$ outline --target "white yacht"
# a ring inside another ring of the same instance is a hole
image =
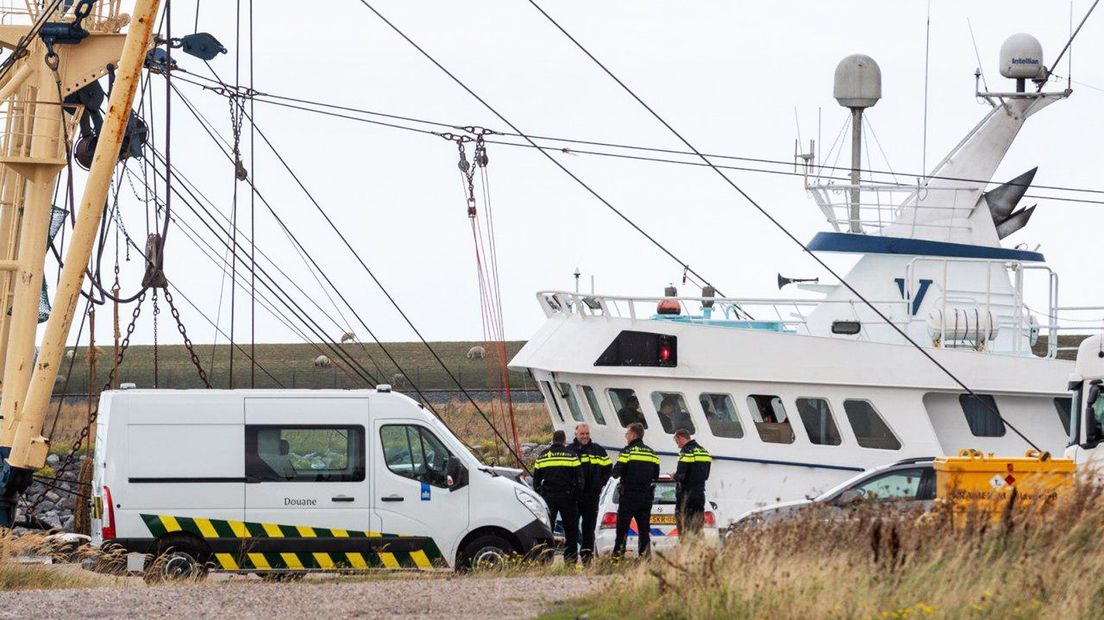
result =
[[[836,69],[835,97],[853,113],[852,177],[834,180],[810,155],[802,156],[807,188],[832,228],[808,241],[810,251],[854,254],[859,258],[840,284],[799,284],[821,299],[742,299],[714,297],[710,288],[696,296],[624,297],[563,291],[541,291],[536,298],[548,319],[509,364],[530,372],[542,391],[555,427],[570,432],[577,422],[589,422],[594,440],[614,451],[624,445],[622,425],[641,418],[647,426],[645,441],[662,455],[664,472],[675,469],[674,430],[686,426],[714,456],[709,494],[721,504],[720,515],[729,519],[762,503],[801,498],[826,489],[864,469],[901,459],[954,453],[963,448],[1018,455],[1031,447],[1010,426],[1043,449],[1060,455],[1067,443],[1070,400],[1066,389],[1073,362],[1059,359],[1058,278],[1036,250],[1003,247],[1001,240],[1027,223],[1035,207],[1017,209],[1035,171],[994,187],[993,176],[1026,119],[1070,95],[1070,91],[1044,92],[1047,75],[1038,41],[1028,35],[1014,35],[1001,48],[1001,74],[1016,81],[1008,92],[978,92],[993,108],[917,185],[864,181],[858,164],[862,111],[880,98],[880,70],[869,56],[849,56]],[[871,304],[924,349],[919,351],[871,309]],[[951,374],[981,397],[969,398]],[[1099,308],[1075,308],[1068,311],[1096,312]],[[1030,308],[1025,299],[1046,300]]]

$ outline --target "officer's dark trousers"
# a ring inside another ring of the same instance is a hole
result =
[[[678,495],[676,499],[677,512],[676,517],[680,538],[685,535],[699,533],[703,525],[705,506],[704,490],[692,490]]]
[[[565,535],[564,559],[566,563],[573,564],[577,558],[579,539],[579,516],[576,497],[568,495],[546,495],[544,498],[549,508],[550,523],[555,525],[557,514],[561,517]]]
[[[652,496],[627,496],[623,493],[618,507],[615,542],[613,553],[615,558],[624,556],[627,537],[631,521],[635,519],[638,533],[638,552],[641,557],[647,557],[650,553],[650,521],[652,502]]]
[[[577,501],[578,511],[581,521],[581,546],[580,557],[584,563],[589,563],[593,554],[599,506],[599,499],[600,493],[582,493]]]

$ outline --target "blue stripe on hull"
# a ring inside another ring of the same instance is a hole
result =
[[[740,462],[814,468],[835,470],[861,472],[866,470],[860,467],[789,461],[784,461],[768,459],[762,459],[747,457],[722,456],[715,453],[711,453],[713,460]],[[677,457],[678,453],[673,452],[655,451],[657,455],[666,456]],[[617,452],[621,448],[610,446],[601,446],[607,450]]]
[[[1021,250],[916,239],[833,232],[818,232],[807,246],[810,251],[908,255],[1000,260],[1011,260],[1029,262],[1044,262],[1044,257],[1041,253]]]

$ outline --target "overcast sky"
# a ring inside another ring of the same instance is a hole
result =
[[[805,142],[820,133],[825,143],[835,137],[848,114],[832,98],[832,75],[838,60],[852,53],[868,53],[882,66],[883,98],[867,115],[894,170],[921,170],[926,1],[600,2],[546,2],[546,10],[702,151],[790,161],[798,121]],[[456,146],[440,138],[259,104],[255,120],[427,338],[440,341],[482,338],[472,239],[456,164]],[[461,3],[378,0],[374,6],[526,133],[672,148],[682,146],[524,1],[495,0]],[[506,336],[525,340],[544,320],[533,294],[542,289],[571,289],[576,266],[605,293],[655,295],[682,277],[681,269],[533,149],[491,146],[489,156]],[[308,4],[267,0],[254,9],[254,87],[260,91],[454,124],[507,128],[355,0]],[[778,296],[775,276],[824,277],[814,263],[708,169],[560,154],[565,165],[729,296]],[[997,72],[997,51],[1006,36],[1023,30],[1040,38],[1048,65],[1068,38],[1070,6],[1065,2],[934,0],[931,4],[928,164],[938,161],[989,109],[973,97],[976,60],[967,21],[971,22],[987,80],[994,89],[1012,89]],[[996,176],[1005,181],[1038,164],[1037,184],[1099,189],[1104,137],[1104,13],[1089,20],[1073,48],[1074,95],[1030,119]],[[249,153],[247,125],[242,149],[259,188],[379,339],[413,340],[413,334],[318,215],[310,201],[257,138],[257,154]],[[1042,200],[1032,222],[1004,243],[1038,245],[1061,276],[1063,304],[1097,304],[1097,256],[1104,206]],[[232,213],[233,170],[179,100],[173,103],[173,163],[226,214]],[[170,231],[166,253],[166,274],[193,302],[229,332],[230,283],[178,228]],[[804,241],[829,227],[797,177],[737,171],[731,178]],[[257,203],[257,242],[324,310],[306,306],[332,337],[340,335],[325,313],[369,341],[367,331],[345,307],[341,318],[266,209]],[[212,32],[231,51],[210,63],[224,80],[234,82],[237,47],[233,2],[203,2],[198,30]],[[231,140],[230,112],[225,98],[182,83],[181,91]],[[119,204],[126,229],[139,243],[146,235],[145,207],[125,185]],[[258,306],[256,330],[258,342],[296,342],[300,338]],[[186,303],[177,299],[193,341],[210,343],[216,330]],[[174,36],[193,30],[195,3],[174,2]],[[237,291],[237,338],[249,339],[249,290]],[[163,79],[154,78],[154,124],[159,144],[163,143]],[[239,183],[238,222],[247,231],[250,224],[248,187]],[[122,274],[124,292],[138,284],[141,264],[135,255]],[[201,61],[181,55],[180,67],[210,77]],[[162,342],[178,342],[167,312],[162,315]],[[146,313],[134,341],[151,342],[152,326]],[[241,81],[248,82],[248,49],[241,49]],[[202,226],[183,205],[175,205],[181,220]],[[109,321],[100,321],[99,342],[110,338]],[[1078,21],[1090,2],[1076,0],[1073,10]],[[247,21],[243,19],[241,47],[247,48]]]

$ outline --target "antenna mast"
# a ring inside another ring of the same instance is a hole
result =
[[[881,75],[879,66],[871,57],[860,54],[845,57],[835,69],[834,96],[841,106],[849,108],[852,114],[851,128],[852,134],[851,201],[849,221],[849,231],[853,233],[862,233],[860,193],[861,170],[862,118],[864,109],[874,106],[881,97]]]

